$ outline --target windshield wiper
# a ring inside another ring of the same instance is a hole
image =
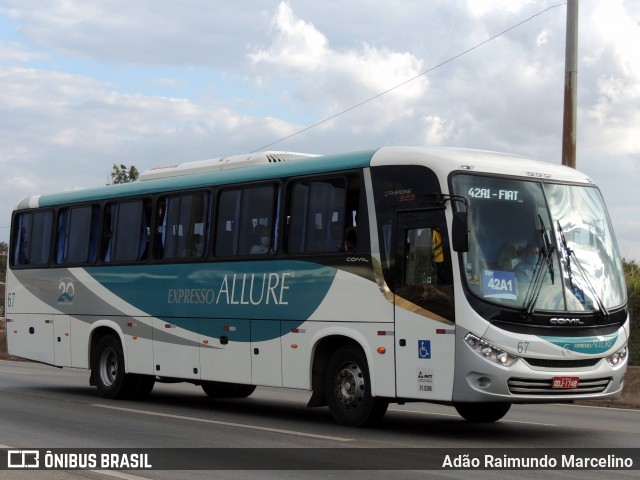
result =
[[[601,314],[604,318],[608,318],[610,314],[595,289],[589,278],[588,274],[577,257],[574,250],[568,246],[563,230],[559,221],[557,221],[557,225],[561,240],[561,245],[564,253],[571,290],[575,295],[574,289],[573,276],[571,265],[571,258],[573,258],[574,262],[594,299]],[[575,288],[580,289],[576,285]]]
[[[538,214],[538,219],[540,226],[539,231],[542,238],[542,251],[539,256],[535,266],[533,279],[527,291],[524,304],[526,308],[527,315],[531,316],[534,312],[534,308],[542,288],[543,283],[546,272],[548,271],[550,275],[551,283],[554,284],[554,272],[553,263],[551,257],[556,247],[551,242],[542,217]],[[546,265],[546,269],[541,268],[543,263]]]

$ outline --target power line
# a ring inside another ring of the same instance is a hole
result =
[[[541,11],[495,35],[440,63],[417,75],[350,107],[293,133],[271,143],[263,146],[251,152],[252,153],[263,150],[283,141],[307,131],[355,109],[389,93],[421,77],[426,75],[443,66],[502,36],[552,9],[568,4],[564,1],[551,6]]]

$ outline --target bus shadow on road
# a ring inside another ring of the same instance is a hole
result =
[[[243,399],[215,399],[207,397],[198,387],[181,386],[176,389],[164,386],[155,388],[145,400],[113,400],[100,397],[93,387],[65,386],[40,386],[33,390],[70,395],[89,403],[124,409],[139,410],[214,421],[220,421],[241,424],[259,424],[263,422],[286,429],[300,429],[300,422],[316,427],[329,427],[332,433],[353,436],[360,432],[365,432],[368,439],[389,439],[390,435],[410,436],[421,445],[429,440],[459,443],[461,439],[469,439],[472,445],[477,446],[480,438],[484,446],[493,444],[504,445],[505,440],[513,447],[549,447],[551,442],[562,446],[575,437],[575,431],[567,431],[552,425],[529,423],[509,419],[509,415],[495,423],[470,423],[459,417],[451,407],[451,414],[414,411],[404,411],[391,408],[378,426],[362,429],[336,425],[327,407],[307,408],[304,396],[297,390],[289,399],[279,390],[275,398],[258,389],[254,395]]]

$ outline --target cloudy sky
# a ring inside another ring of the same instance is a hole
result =
[[[389,145],[453,146],[508,151],[561,163],[566,6],[558,0],[288,0],[38,0],[0,0],[0,241],[8,241],[11,209],[22,196],[106,184],[113,162],[137,166],[140,171],[155,165],[209,158],[257,150],[397,86],[388,93],[302,133],[270,146],[269,149],[330,153]],[[577,166],[599,184],[609,207],[623,257],[640,261],[640,4],[637,0],[581,0],[579,8],[578,117]],[[444,65],[439,65],[521,22],[517,27]]]

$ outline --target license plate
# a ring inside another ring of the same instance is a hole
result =
[[[552,389],[570,389],[577,388],[579,383],[579,377],[552,377]]]

